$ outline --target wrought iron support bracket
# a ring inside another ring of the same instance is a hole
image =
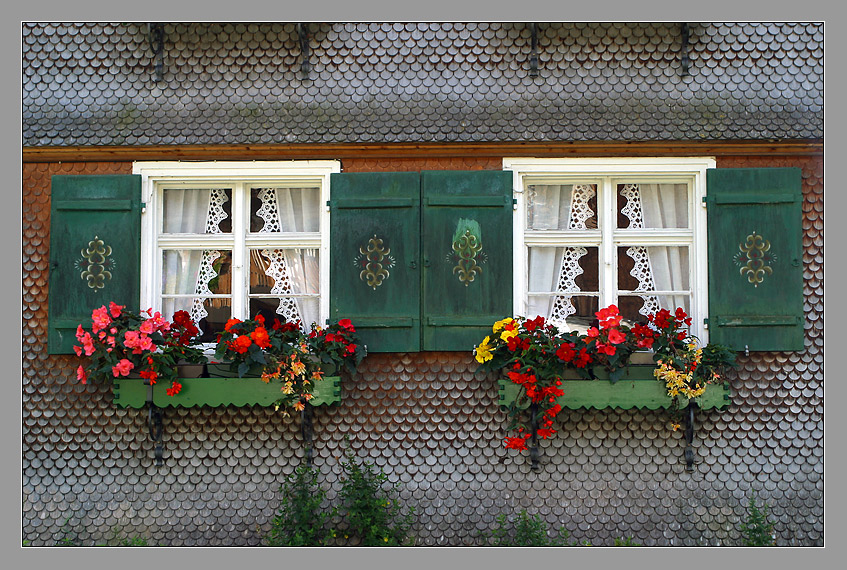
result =
[[[695,459],[695,453],[693,447],[693,442],[695,427],[695,412],[697,405],[690,401],[684,413],[684,423],[685,425],[684,434],[686,445],[684,453],[684,457],[686,465],[685,470],[690,473],[694,471]]]
[[[306,461],[309,468],[313,468],[313,436],[312,413],[312,406],[307,403],[301,413],[301,434],[305,445]]]
[[[531,440],[531,444],[529,449],[531,462],[530,467],[531,470],[536,473],[540,472],[540,453],[538,445],[538,439],[537,434],[539,419],[539,413],[538,404],[532,403],[530,406],[530,427],[532,435]]]
[[[303,79],[308,79],[310,74],[311,67],[310,62],[309,27],[308,23],[298,23],[297,27],[301,51],[301,66],[300,70]]]
[[[681,23],[681,68],[682,66],[681,75],[686,77],[689,73],[689,66],[690,62],[689,57],[689,25],[686,23]]]
[[[150,23],[148,26],[148,37],[151,50],[155,61],[154,66],[154,81],[159,82],[163,81],[164,47],[164,23]]]
[[[163,423],[162,410],[153,404],[153,384],[148,380],[146,380],[147,390],[148,418],[148,428],[150,437],[154,444],[154,454],[157,466],[163,465]]]
[[[530,68],[529,75],[532,77],[538,77],[538,62],[539,64],[537,48],[537,24],[532,22],[530,26],[531,36],[531,46],[529,64],[530,62]]]

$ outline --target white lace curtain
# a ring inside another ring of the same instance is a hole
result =
[[[677,228],[688,227],[687,212],[687,194],[676,184],[629,184],[621,191],[627,202],[622,211],[629,218],[629,228]],[[534,187],[530,226],[534,229],[585,230],[587,221],[595,215],[588,202],[596,194],[592,185],[547,185]],[[658,247],[635,246],[626,248],[627,254],[636,262],[630,274],[638,280],[637,292],[687,289],[688,251],[685,247]],[[576,283],[576,278],[583,273],[579,261],[589,251],[584,247],[539,247],[530,249],[528,264],[528,290],[537,292],[550,291],[557,293],[580,293],[580,288]],[[576,311],[570,295],[531,297],[528,302],[528,316],[541,315],[564,330],[570,330],[564,321]],[[687,295],[641,295],[645,302],[639,312],[645,316],[661,308],[687,307]]]
[[[280,297],[277,313],[286,320],[302,322],[304,328],[319,319],[319,303],[313,298],[294,298],[285,296],[319,292],[319,266],[316,250],[267,248],[250,252],[251,260],[272,281],[271,294]],[[203,302],[212,294],[208,283],[218,275],[212,264],[222,254],[216,250],[181,250],[166,253],[163,270],[164,294],[190,294],[194,297],[168,298],[163,299],[163,311],[169,315],[178,310],[187,310],[198,324],[208,313]],[[222,233],[218,224],[228,216],[222,205],[229,199],[224,190],[168,189],[164,211],[164,232],[170,233],[207,234]],[[301,232],[319,232],[319,205],[311,189],[281,189],[261,189],[258,193],[261,205],[257,214],[265,223],[258,233]]]

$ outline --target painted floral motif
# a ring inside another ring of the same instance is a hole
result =
[[[773,275],[773,269],[769,266],[776,260],[776,256],[770,252],[771,244],[754,230],[751,235],[747,236],[746,241],[739,244],[739,250],[734,257],[736,264],[740,266],[740,274],[747,277],[748,281],[755,287],[762,283],[766,275]]]
[[[88,243],[88,247],[81,250],[82,258],[76,261],[75,266],[81,273],[81,278],[87,281],[89,287],[96,291],[105,287],[106,282],[110,280],[112,276],[111,270],[114,268],[114,260],[110,257],[112,252],[112,248],[104,243],[97,235]]]
[[[385,248],[383,240],[375,235],[367,243],[359,248],[359,253],[354,260],[355,266],[363,268],[360,272],[360,279],[366,282],[368,286],[375,290],[390,276],[389,270],[395,266],[395,258],[390,255],[390,248]]]
[[[452,251],[447,258],[456,264],[453,269],[453,274],[458,274],[459,281],[466,286],[473,282],[477,274],[482,272],[482,268],[477,263],[484,263],[485,255],[482,249],[480,225],[475,220],[459,219],[452,243]]]

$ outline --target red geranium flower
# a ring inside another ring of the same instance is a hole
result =
[[[182,385],[175,381],[173,383],[172,381],[172,386],[166,390],[166,394],[169,396],[174,396],[178,394],[181,390],[182,389]]]

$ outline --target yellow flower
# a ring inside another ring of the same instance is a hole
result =
[[[485,338],[479,346],[475,348],[475,358],[479,363],[483,363],[493,358],[493,356],[490,351],[491,351],[491,347],[489,345],[490,337],[486,336]]]
[[[518,335],[518,331],[516,330],[504,330],[500,335],[500,339],[504,342],[508,342],[509,339]]]
[[[506,325],[514,323],[514,319],[508,317],[496,322],[493,326],[493,332],[495,333],[504,328]]]

